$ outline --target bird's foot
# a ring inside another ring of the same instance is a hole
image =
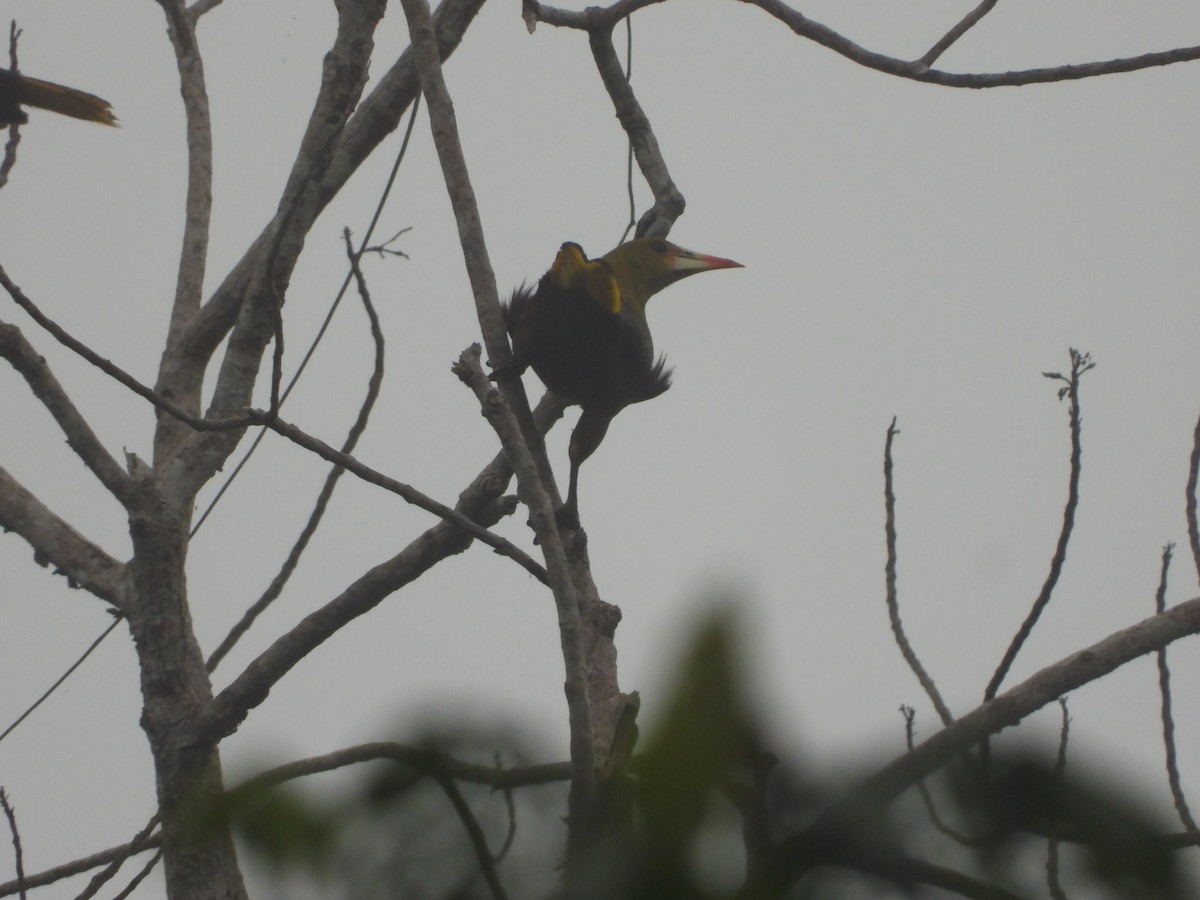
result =
[[[560,530],[578,530],[580,527],[580,523],[577,504],[565,503],[555,511],[556,523]]]
[[[521,365],[514,362],[507,365],[498,367],[493,369],[487,376],[489,380],[495,382],[503,379],[518,378],[525,372],[527,365]]]

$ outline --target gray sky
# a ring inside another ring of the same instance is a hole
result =
[[[862,69],[735,2],[677,0],[636,14],[633,83],[688,207],[671,239],[747,266],[691,279],[655,298],[648,312],[658,347],[675,367],[675,387],[661,399],[625,410],[581,475],[581,508],[599,588],[626,616],[618,634],[623,689],[639,689],[650,722],[698,608],[736,596],[754,686],[783,747],[825,764],[880,758],[903,748],[900,703],[917,705],[922,735],[936,719],[892,642],[883,602],[882,445],[889,420],[900,417],[896,453],[902,611],[913,644],[957,714],[972,708],[1045,577],[1067,491],[1067,408],[1040,372],[1069,369],[1068,346],[1091,352],[1099,366],[1084,378],[1084,472],[1077,530],[1059,591],[1008,683],[1151,613],[1162,544],[1180,542],[1170,599],[1196,594],[1183,511],[1188,455],[1200,399],[1195,102],[1200,66],[1189,64],[1071,83],[973,92],[916,84]],[[92,90],[113,101],[122,129],[105,129],[33,111],[10,183],[0,195],[0,264],[50,316],[145,382],[154,381],[181,234],[185,155],[176,75],[160,9],[153,2],[67,3],[9,0],[2,9],[24,29],[19,55],[25,73]],[[291,673],[222,749],[231,781],[263,763],[411,733],[422,721],[460,709],[538,729],[565,758],[562,670],[552,599],[518,567],[477,545],[344,630]],[[567,238],[596,256],[617,242],[625,223],[625,143],[580,34],[542,26],[530,37],[511,2],[487,5],[446,70],[501,292],[542,273]],[[479,334],[445,193],[423,117],[379,234],[413,227],[397,244],[411,259],[366,263],[388,341],[388,381],[358,458],[449,503],[496,450],[495,438],[448,365]],[[137,662],[120,628],[50,702],[0,745],[0,779],[18,808],[29,872],[129,839],[153,810],[153,774],[138,720]],[[208,281],[214,287],[271,215],[314,96],[334,21],[332,3],[225,2],[200,27],[213,112],[216,164],[214,225]],[[325,466],[271,437],[192,545],[190,597],[198,634],[209,651],[274,575],[319,488]],[[1183,4],[1007,0],[938,63],[949,71],[994,71],[1104,59],[1198,43],[1200,11]],[[110,622],[102,604],[36,566],[20,538],[0,537],[0,728],[18,716]],[[433,522],[398,499],[345,477],[325,525],[288,590],[216,673],[218,689],[281,632]],[[0,461],[62,515],[120,559],[129,552],[124,520],[11,370],[0,392]],[[1163,798],[1153,662],[1146,658],[1070,698],[1077,752],[1108,767],[1139,767],[1151,795]],[[399,143],[397,134],[362,170],[314,228],[285,307],[290,372],[344,276],[341,227],[363,233]],[[369,336],[358,303],[349,297],[285,416],[336,445],[353,419],[369,373]],[[972,3],[813,2],[798,7],[872,50],[918,58]],[[146,405],[58,347],[10,304],[0,305],[44,354],[111,449],[148,456],[154,418]],[[1193,641],[1171,650],[1185,780],[1200,778],[1200,705],[1185,689],[1200,673]],[[381,28],[375,75],[408,43],[402,12],[394,3]],[[565,481],[567,426],[552,436],[550,458]],[[1057,733],[1057,709],[1032,717],[1029,736]],[[519,516],[496,529],[525,547],[530,540]],[[38,896],[74,897],[78,880]]]

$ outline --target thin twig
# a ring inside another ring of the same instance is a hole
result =
[[[934,802],[933,796],[924,779],[916,782],[916,787],[931,823],[936,830],[955,842],[965,846],[978,846],[982,839],[974,838],[951,827],[941,816]],[[900,711],[905,720],[906,747],[910,751],[915,747],[915,727],[916,709],[902,704]]]
[[[517,828],[516,811],[512,788],[507,786],[498,789],[502,791],[508,818],[508,830],[504,841],[500,849],[494,856],[494,861],[498,864],[506,857],[514,842]],[[503,771],[504,767],[500,751],[495,752],[495,767],[497,771]]]
[[[26,877],[25,882],[27,887],[32,888],[45,886],[107,864],[118,858],[122,860],[131,854],[157,848],[160,843],[160,835],[147,836],[140,844],[129,843],[107,849]],[[18,892],[18,886],[15,881],[0,883],[0,897],[8,897]]]
[[[648,118],[640,105],[624,72],[612,41],[612,26],[596,28],[588,32],[589,43],[598,72],[613,104],[615,113],[631,144],[640,169],[655,198],[654,205],[640,217],[635,233],[636,237],[655,236],[666,236],[685,208],[685,199],[672,180]]]
[[[411,541],[401,552],[385,562],[375,566],[343,590],[341,594],[312,613],[272,643],[213,700],[201,728],[212,733],[214,741],[232,732],[253,707],[264,701],[273,685],[314,649],[355,618],[369,612],[386,597],[408,585],[446,557],[466,550],[473,540],[467,532],[442,519]],[[454,511],[482,524],[491,525],[515,511],[515,498],[501,496],[513,475],[509,459],[502,452],[482,470],[460,495]],[[561,402],[547,395],[534,412],[535,427],[544,431],[563,414]]]
[[[207,670],[211,673],[263,611],[280,595],[319,525],[337,484],[346,470],[335,464],[329,472],[308,519],[279,571],[263,594],[247,610],[208,659]],[[367,391],[356,418],[339,452],[351,454],[367,425],[382,385],[384,370],[384,339],[380,323],[359,266],[361,251],[355,252],[348,227],[343,232],[348,258],[368,320],[375,351],[373,370],[368,382]]]
[[[118,894],[114,895],[113,900],[124,900],[130,896],[147,876],[152,872],[162,858],[163,852],[160,847],[134,876],[126,886]]]
[[[474,850],[482,872],[495,900],[507,900],[507,895],[499,879],[494,860],[482,829],[470,806],[466,801],[453,778],[436,768],[432,774],[454,808],[467,833]]]
[[[952,73],[928,68],[919,61],[904,60],[869,50],[830,28],[805,16],[781,0],[742,0],[748,4],[758,7],[787,26],[796,34],[818,43],[856,63],[884,73],[921,82],[959,88],[978,89],[1067,81],[1133,71],[1200,59],[1200,46],[1196,46],[1103,61],[994,73]]]
[[[256,424],[263,424],[280,435],[330,461],[340,465],[361,479],[395,493],[414,505],[427,510],[461,528],[473,537],[490,546],[500,554],[513,560],[541,582],[548,583],[547,570],[529,555],[506,539],[482,527],[464,515],[415,489],[357,461],[354,457],[338,452],[327,444],[290,424],[270,417],[269,413],[252,409],[247,415]]]
[[[1189,540],[1197,573],[1200,577],[1200,523],[1197,512],[1197,490],[1200,479],[1200,417],[1194,430],[1193,446],[1186,489],[1186,512]]]
[[[89,900],[109,881],[113,878],[131,855],[147,847],[150,836],[159,823],[160,816],[156,813],[130,842],[122,847],[118,853],[111,859],[102,871],[95,874],[85,889],[75,900]],[[134,884],[139,883],[157,863],[161,856],[161,846],[158,846],[155,853],[144,868],[134,879]]]
[[[632,139],[627,136],[626,185],[629,208],[629,217],[626,226],[618,243],[624,243],[635,226],[637,221],[633,174],[634,168],[634,147]],[[627,17],[624,22],[626,31],[626,53],[625,78],[626,82],[631,82],[632,74],[632,52],[633,48],[632,25],[632,17]]]
[[[1047,887],[1054,900],[1069,900],[1061,885],[1059,867],[1059,854],[1060,840],[1058,832],[1058,822],[1056,817],[1051,816],[1049,827],[1046,870],[1047,874]],[[1066,698],[1061,696],[1058,701],[1061,709],[1061,725],[1058,752],[1053,772],[1054,784],[1061,784],[1063,779],[1067,762],[1067,750],[1070,720]]]
[[[927,68],[931,66],[945,51],[962,37],[965,33],[982,19],[996,4],[998,0],[983,0],[979,5],[962,19],[940,39],[918,60],[919,64]]]
[[[1134,659],[1157,650],[1181,638],[1200,633],[1200,597],[1195,597],[1109,636],[1050,665],[995,698],[984,703],[858,783],[827,808],[803,834],[779,843],[774,858],[778,873],[785,881],[799,876],[796,863],[815,835],[840,835],[862,817],[872,817],[904,791],[987,737],[1015,725],[1037,710],[1067,694],[1118,669]]]
[[[892,450],[894,437],[899,433],[894,416],[886,432],[884,463],[885,493],[885,526],[887,561],[885,566],[886,602],[892,630],[902,655],[922,686],[944,724],[950,724],[954,718],[932,679],[913,650],[904,630],[898,606],[897,575],[897,537],[895,521],[895,499],[893,479],[893,457]]]
[[[1161,717],[1166,771],[1174,805],[1183,827],[1189,831],[1199,830],[1197,824],[1190,811],[1182,785],[1178,763],[1170,684],[1170,671],[1167,661],[1166,648],[1157,651],[1157,660],[1161,706]],[[1168,543],[1163,549],[1159,584],[1155,596],[1156,611],[1161,614],[1166,610],[1165,599],[1169,566],[1173,555],[1174,543]]]
[[[1058,396],[1061,401],[1065,396],[1070,398],[1069,422],[1071,439],[1070,470],[1067,501],[1064,508],[1062,525],[1048,574],[1038,595],[1025,619],[1014,636],[984,693],[985,701],[995,697],[1018,654],[1048,603],[1057,584],[1065,561],[1079,499],[1079,487],[1081,475],[1081,421],[1079,386],[1081,376],[1095,366],[1089,354],[1070,348],[1071,368],[1069,376],[1049,372],[1043,373],[1046,378],[1065,382],[1065,386],[1059,389]]]
[[[117,617],[89,646],[75,662],[38,698],[13,721],[0,735],[1,742],[13,731],[62,685],[67,679],[88,657],[120,623],[122,619]]]
[[[14,851],[17,889],[21,899],[25,900],[26,894],[23,853],[14,809],[10,804],[5,790],[0,786],[0,804],[8,822]]]
[[[17,162],[17,151],[21,137],[20,129],[18,123],[14,123],[9,127],[3,160],[0,163],[0,188],[5,187],[10,172]],[[18,53],[18,42],[22,31],[17,26],[16,19],[10,21],[9,47],[10,71],[16,74],[19,70]]]
[[[389,760],[427,774],[439,769],[448,777],[460,781],[498,789],[509,789],[560,783],[570,778],[570,763],[563,762],[512,768],[482,765],[461,761],[426,747],[418,747],[392,742],[372,742],[344,748],[330,753],[293,761],[265,771],[246,780],[230,790],[233,794],[253,793],[277,786],[296,779],[374,761]]]
[[[994,73],[954,73],[931,69],[920,60],[906,60],[869,50],[825,25],[804,15],[781,0],[740,0],[745,4],[757,7],[782,23],[794,33],[822,45],[855,63],[887,74],[920,82],[958,88],[977,89],[1067,81],[1135,71],[1200,59],[1200,45],[1109,60]],[[622,19],[640,9],[665,0],[619,0],[606,7],[590,6],[582,10],[566,10],[535,2],[525,4],[530,18],[555,26],[579,29],[594,33],[599,30],[613,28]]]
[[[223,430],[243,427],[252,423],[244,417],[224,419],[203,419],[162,398],[151,388],[145,385],[74,337],[43,312],[9,277],[4,268],[0,264],[0,283],[17,305],[21,307],[39,326],[61,344],[132,391],[180,421],[197,430]]]
[[[367,244],[372,237],[394,185],[400,166],[406,155],[420,105],[418,95],[412,104],[408,121],[402,141],[388,178],[359,247],[360,255],[368,250]],[[284,404],[303,374],[328,330],[346,292],[353,279],[353,273],[348,270],[321,324],[299,364],[283,390],[279,400],[280,407]],[[259,429],[249,447],[193,525],[190,536],[194,536],[260,446],[267,433],[267,428]],[[404,229],[387,242],[394,240],[408,229]]]
[[[361,479],[395,493],[410,503],[454,523],[476,538],[517,562],[544,583],[547,576],[543,567],[509,541],[494,534],[447,506],[436,501],[414,488],[375,470],[344,453],[340,453],[321,440],[282,420],[269,411],[249,409],[243,415],[227,418],[203,418],[195,416],[164,399],[152,390],[72,336],[45,315],[11,280],[0,265],[0,283],[17,303],[41,326],[61,343],[153,405],[175,417],[197,431],[211,432],[241,429],[255,425],[264,426],[329,461],[342,466]]]

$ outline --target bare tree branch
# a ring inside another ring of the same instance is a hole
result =
[[[346,470],[341,465],[334,465],[327,476],[309,518],[279,571],[261,596],[246,612],[208,659],[207,666],[211,673],[223,658],[258,617],[281,593],[320,523],[337,483]],[[359,255],[351,246],[349,229],[344,229],[344,235],[349,261],[368,320],[375,350],[373,368],[363,402],[339,452],[350,455],[366,427],[372,410],[379,395],[384,373],[384,337],[359,264]]]
[[[1186,488],[1186,514],[1188,526],[1188,535],[1194,563],[1198,575],[1200,575],[1200,519],[1197,514],[1198,481],[1200,481],[1200,418],[1198,418],[1194,431],[1192,452],[1190,457],[1189,470]]]
[[[188,322],[200,308],[207,256],[211,220],[213,163],[211,121],[203,65],[194,29],[196,19],[188,14],[183,0],[158,0],[167,20],[169,37],[175,54],[185,115],[188,156],[184,235],[167,338],[155,390],[195,415],[199,413],[204,361],[183,352],[180,343]],[[165,460],[188,433],[177,420],[160,416],[155,438],[154,460]]]
[[[950,826],[939,813],[933,796],[924,779],[917,781],[915,785],[930,822],[937,831],[952,840],[964,846],[973,846],[979,843],[979,839],[973,837]],[[915,729],[916,709],[902,704],[900,711],[905,720],[906,747],[910,752],[915,744]]]
[[[552,502],[537,471],[549,472],[528,456],[534,471],[524,469],[528,447],[514,423],[515,433],[501,434],[517,474],[519,492],[531,511],[531,522],[541,544],[556,605],[565,670],[573,775],[568,805],[568,845],[580,840],[588,817],[593,789],[595,756],[592,720],[588,699],[588,666],[580,605],[553,514]],[[504,365],[511,358],[493,274],[450,99],[443,75],[428,4],[423,0],[402,0],[438,156],[458,226],[465,262],[474,295],[477,314],[490,357]],[[476,359],[473,369],[464,355],[459,368],[472,376],[469,380],[487,410],[494,407],[493,425],[508,420],[507,405],[486,381]],[[525,414],[524,392],[518,379],[507,379],[503,389]]]
[[[461,761],[428,747],[418,747],[392,742],[372,742],[340,749],[330,753],[286,763],[256,775],[232,789],[231,793],[252,792],[276,786],[295,779],[372,761],[390,760],[428,774],[438,767],[447,776],[459,781],[486,786],[496,789],[507,789],[564,782],[570,779],[570,762],[560,762],[511,768],[475,764]]]
[[[1079,486],[1081,475],[1081,419],[1079,397],[1079,382],[1082,375],[1095,366],[1089,355],[1071,348],[1070,352],[1072,364],[1069,377],[1058,373],[1043,373],[1046,377],[1065,382],[1066,386],[1059,390],[1059,399],[1070,397],[1069,421],[1071,438],[1070,469],[1067,500],[1064,508],[1062,525],[1047,577],[1027,616],[1014,636],[984,693],[985,701],[994,697],[1022,647],[1049,601],[1060,577],[1072,531],[1079,500]]]
[[[122,617],[114,615],[114,620],[87,648],[67,669],[64,673],[0,733],[0,742],[9,735],[61,686],[83,663],[91,654],[122,622]]]
[[[22,900],[26,897],[26,883],[24,871],[24,858],[14,809],[10,804],[5,790],[0,787],[0,805],[8,822],[14,851],[17,890]]]
[[[320,177],[320,188],[315,201],[318,213],[324,208],[376,147],[397,128],[401,117],[421,90],[410,47],[404,52],[371,92],[358,106],[342,132],[339,142]],[[189,352],[207,360],[232,326],[248,290],[253,275],[260,269],[272,243],[279,219],[278,214],[264,229],[221,283],[190,324],[186,345]],[[434,25],[440,53],[443,61],[454,52],[484,0],[443,0],[434,15]]]
[[[787,26],[796,34],[820,44],[861,65],[892,75],[918,81],[952,87],[977,89],[1074,80],[1124,72],[1200,59],[1200,46],[1175,49],[1106,61],[995,73],[951,73],[930,69],[921,61],[906,61],[868,50],[826,26],[807,17],[780,0],[740,0],[746,4],[758,7]]]
[[[263,424],[295,443],[314,452],[328,461],[336,463],[363,480],[389,490],[413,504],[453,523],[471,536],[492,547],[499,553],[512,559],[545,584],[548,579],[546,570],[527,554],[505,539],[480,526],[473,520],[431,498],[414,488],[359,462],[353,457],[340,453],[322,441],[287,423],[271,417],[267,412],[251,410],[249,416],[255,424]]]
[[[80,534],[65,521],[53,513],[33,494],[26,489],[4,469],[0,466],[0,528],[20,534],[35,550],[35,561],[42,565],[53,565],[58,572],[66,576],[71,587],[80,587],[119,609],[124,609],[126,567]]]
[[[1170,670],[1165,649],[1161,649],[1156,653],[1159,678],[1161,718],[1166,771],[1174,805],[1183,827],[1192,832],[1199,830],[1197,824],[1190,811],[1182,785],[1178,764],[1170,683]],[[1159,584],[1155,596],[1156,613],[1162,614],[1166,608],[1165,599],[1169,566],[1172,558],[1174,545],[1169,542],[1163,549]]]
[[[113,878],[131,855],[154,846],[157,851],[132,881],[133,886],[140,882],[163,856],[161,846],[151,835],[159,824],[159,815],[155,814],[128,844],[113,849],[117,852],[107,861],[103,870],[92,877],[87,887],[75,900],[83,900],[95,896],[102,886]],[[127,889],[121,893],[126,894]]]
[[[1200,46],[1185,47],[1110,60],[995,73],[953,73],[930,69],[930,65],[994,6],[995,0],[985,0],[944,36],[919,61],[904,60],[869,50],[830,28],[804,15],[781,0],[738,0],[744,4],[758,7],[800,36],[826,47],[854,62],[887,74],[917,81],[951,87],[977,89],[1074,80],[1133,71],[1200,59]],[[525,0],[523,8],[527,22],[544,22],[551,25],[585,30],[593,34],[598,30],[611,29],[617,22],[638,10],[665,0],[620,0],[606,7],[592,7],[579,11],[561,9],[531,0]]]
[[[1058,821],[1052,817],[1048,824],[1047,857],[1046,868],[1047,886],[1053,900],[1068,900],[1062,887],[1060,879],[1059,851],[1061,842],[1058,832]],[[1059,746],[1053,773],[1054,781],[1061,784],[1067,764],[1067,751],[1070,728],[1070,719],[1066,698],[1061,696],[1058,700],[1061,712],[1061,720]]]
[[[893,480],[893,461],[892,448],[895,435],[899,433],[894,417],[887,431],[884,458],[885,498],[885,533],[887,552],[887,562],[885,566],[886,600],[891,628],[902,655],[915,675],[945,725],[949,725],[953,720],[953,716],[933,681],[916,655],[905,633],[899,611],[897,583],[897,536],[895,522],[895,498]]]
[[[221,4],[223,0],[195,0],[187,10],[187,12],[194,24],[202,16]]]
[[[611,26],[589,29],[589,43],[598,72],[613,103],[616,114],[629,139],[639,166],[656,199],[653,207],[642,215],[635,232],[636,236],[666,236],[684,210],[685,199],[672,180],[648,119],[637,100],[613,45]]]
[[[1040,708],[1143,655],[1162,648],[1183,637],[1200,633],[1200,597],[1196,597],[1111,635],[1043,669],[1016,686],[976,708],[859,783],[821,814],[809,833],[828,834],[872,814],[905,791],[987,737],[1012,726]],[[783,842],[776,857],[783,873],[797,874],[788,858],[805,842],[802,837]]]
[[[639,10],[666,0],[620,0],[606,7],[590,6],[581,11],[560,9],[532,0],[525,0],[523,13],[531,31],[534,29],[530,23],[542,22],[559,27],[568,27],[591,31],[597,29],[611,29],[621,20]]]
[[[340,466],[364,480],[397,494],[410,503],[451,521],[475,537],[513,559],[541,580],[546,578],[543,568],[510,542],[480,527],[474,522],[412,487],[377,471],[270,413],[259,410],[245,410],[243,415],[226,418],[197,418],[164,399],[120,368],[97,354],[44,315],[8,277],[0,265],[0,285],[44,328],[61,343],[154,405],[200,433],[213,433],[225,431],[242,431],[252,425],[264,426],[293,442]],[[190,466],[190,460],[182,454],[178,454],[159,471],[162,493],[172,501],[179,501],[175,471]]]
[[[68,445],[118,501],[127,506],[132,500],[132,483],[125,471],[108,452],[53,374],[44,358],[37,353],[16,326],[0,321],[0,358],[7,359],[25,379],[33,393],[52,415],[66,436]]]
[[[438,767],[433,770],[432,774],[456,812],[466,831],[485,879],[495,900],[507,900],[507,895],[499,879],[491,852],[482,829],[470,806],[466,801],[453,778]]]
[[[160,847],[153,855],[134,876],[118,894],[114,895],[113,900],[126,900],[157,865],[163,856],[163,852]]]
[[[461,761],[426,747],[417,747],[391,742],[375,742],[343,748],[328,754],[298,760],[275,767],[250,778],[231,789],[229,795],[261,791],[296,779],[368,762],[390,760],[427,774],[438,768],[447,776],[458,781],[504,790],[564,782],[570,779],[570,763],[562,762],[516,767],[487,766]],[[41,887],[104,865],[120,864],[131,855],[160,847],[159,836],[150,834],[157,823],[157,816],[131,841],[27,877],[24,883],[29,887]],[[17,882],[0,883],[0,898],[17,892]]]
[[[0,161],[0,189],[7,184],[9,174],[17,161],[17,151],[20,143],[21,135],[19,125],[15,123],[8,128],[8,136],[3,157]],[[18,54],[18,41],[21,34],[15,19],[10,21],[9,38],[9,48],[10,70],[14,72],[19,71]]]
[[[0,265],[0,284],[14,301],[42,328],[61,344],[135,393],[195,430],[212,429],[244,428],[251,421],[242,419],[214,420],[202,419],[164,398],[148,387],[74,337],[45,314],[9,277],[4,268]]]
[[[161,842],[160,836],[156,834],[142,840],[116,846],[26,877],[25,884],[27,888],[42,887],[110,863],[118,859],[123,860],[130,855],[159,847]],[[18,891],[17,881],[0,882],[0,897],[11,896]]]
[[[933,65],[936,60],[971,28],[981,20],[996,4],[997,0],[982,0],[979,5],[962,19],[945,35],[938,41],[918,60],[919,64],[927,68]]]
[[[265,699],[271,687],[312,650],[348,622],[370,610],[389,595],[417,578],[446,557],[464,551],[472,542],[471,535],[456,525],[444,520],[427,530],[393,558],[373,568],[329,603],[304,619],[286,634],[278,639],[214,699],[201,727],[218,738],[232,732],[251,709]],[[461,495],[455,508],[455,514],[489,526],[513,511],[515,503],[506,503],[501,497],[513,472],[506,456],[501,454],[481,472]],[[534,416],[543,430],[561,416],[562,408],[558,401],[547,398],[538,407]]]
[[[325,57],[322,80],[316,103],[272,225],[256,244],[262,248],[239,297],[237,314],[218,372],[207,418],[229,417],[249,405],[267,344],[280,334],[278,318],[290,277],[311,227],[323,206],[321,178],[366,82],[375,29],[385,9],[385,0],[341,4],[338,9],[338,32],[332,47]],[[190,435],[177,451],[188,463],[172,474],[172,500],[189,505],[197,490],[220,468],[243,436],[238,432],[224,431]],[[278,358],[273,373],[279,372]]]

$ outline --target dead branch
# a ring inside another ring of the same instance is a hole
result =
[[[518,477],[518,489],[531,511],[531,522],[541,544],[556,605],[565,670],[573,774],[568,805],[568,843],[580,840],[589,814],[593,789],[595,758],[592,718],[588,698],[588,669],[585,640],[578,599],[553,514],[552,501],[542,484],[554,482],[538,474],[550,472],[548,462],[538,465],[500,393],[485,382],[476,351],[473,369],[465,358],[460,359],[486,411],[494,408],[493,424],[511,422],[512,430],[502,434]],[[493,274],[450,99],[444,80],[427,2],[423,0],[402,0],[435,144],[458,227],[465,262],[475,300],[475,306],[490,358],[506,364],[510,355]],[[524,415],[524,392],[518,379],[506,379],[505,393],[522,406],[519,414]]]
[[[1160,701],[1160,711],[1165,759],[1165,766],[1174,805],[1183,827],[1193,833],[1199,829],[1190,811],[1182,785],[1178,764],[1170,681],[1170,670],[1165,649],[1161,649],[1156,654],[1159,679]],[[1163,549],[1159,583],[1155,597],[1156,612],[1162,614],[1166,608],[1165,598],[1168,572],[1173,553],[1174,545],[1169,542]]]
[[[1196,597],[1111,635],[1039,671],[1020,684],[971,711],[850,789],[821,815],[810,831],[820,834],[830,833],[891,802],[900,794],[986,738],[1016,724],[1036,710],[1146,654],[1164,648],[1175,640],[1200,633],[1200,597]],[[776,858],[784,872],[796,873],[787,859],[798,844],[783,843]]]
[[[82,588],[119,609],[124,609],[127,578],[125,565],[107,554],[97,545],[83,536],[64,520],[55,514],[4,469],[0,466],[0,528],[17,533],[35,549],[35,561],[42,565],[53,565],[56,571],[66,576],[70,586]]]
[[[26,883],[24,871],[24,857],[15,812],[9,801],[4,789],[0,787],[0,805],[8,822],[14,851],[17,890],[22,900],[26,897]]]
[[[1079,384],[1081,376],[1095,366],[1088,354],[1080,352],[1072,348],[1070,352],[1072,364],[1069,377],[1058,373],[1042,373],[1048,378],[1065,382],[1058,395],[1060,399],[1070,397],[1069,420],[1071,443],[1068,496],[1063,513],[1063,520],[1048,574],[1038,595],[1025,619],[1014,636],[984,693],[985,701],[994,697],[1021,649],[1051,598],[1062,571],[1079,501],[1079,486],[1081,475],[1081,420],[1079,396]]]
[[[635,233],[636,237],[653,236],[666,236],[684,210],[685,199],[672,180],[649,121],[641,107],[623,70],[612,41],[612,27],[596,27],[588,30],[589,43],[598,72],[611,99],[617,116],[628,137],[640,169],[654,195],[655,204],[640,217]]]
[[[104,446],[50,369],[44,358],[36,351],[16,326],[0,321],[0,358],[6,359],[24,378],[34,395],[54,418],[66,437],[68,445],[102,484],[122,505],[127,506],[132,502],[132,484],[126,472]]]
[[[897,583],[897,536],[895,524],[895,498],[893,480],[893,461],[892,448],[895,435],[899,433],[894,417],[886,434],[884,460],[885,498],[885,533],[887,552],[887,562],[885,567],[886,601],[893,634],[903,657],[915,675],[945,725],[949,725],[953,720],[953,716],[932,679],[913,650],[904,630],[899,611]]]
[[[180,351],[179,345],[188,322],[200,308],[208,252],[212,207],[213,156],[211,119],[202,59],[195,34],[196,19],[188,14],[184,0],[158,0],[167,20],[167,33],[175,55],[186,125],[186,143],[188,155],[184,231],[167,338],[156,383],[156,393],[168,397],[192,414],[199,414],[204,362]],[[160,417],[155,436],[154,460],[165,459],[188,434],[176,418]]]
[[[347,454],[341,453],[319,439],[280,419],[271,412],[251,409],[227,418],[198,418],[168,401],[72,336],[46,316],[8,277],[0,265],[0,284],[29,315],[61,343],[161,410],[178,419],[199,433],[240,432],[252,425],[264,426],[329,461],[341,466],[358,477],[398,495],[414,505],[448,519],[475,537],[518,562],[542,581],[546,576],[541,566],[507,540],[491,533],[468,518],[412,487],[373,469]],[[172,503],[181,500],[179,480],[172,477],[176,470],[195,464],[178,453],[160,472],[161,493]]]
[[[983,0],[980,4],[962,19],[940,39],[917,62],[928,69],[936,60],[985,16],[996,4],[997,0]]]
[[[247,610],[207,660],[208,671],[212,672],[223,658],[265,609],[279,596],[316,531],[327,507],[337,483],[346,470],[341,465],[334,465],[329,472],[307,521],[279,571],[263,593]],[[363,251],[355,252],[350,242],[350,233],[348,227],[344,232],[348,258],[369,323],[375,351],[373,368],[363,401],[339,452],[350,455],[365,429],[381,388],[384,371],[384,339],[378,318],[358,262]]]

